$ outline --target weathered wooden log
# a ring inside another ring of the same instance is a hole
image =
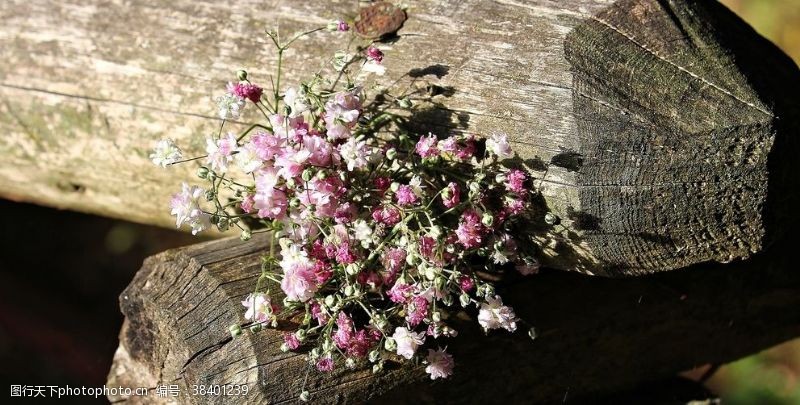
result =
[[[388,47],[386,62],[392,80],[405,75],[401,85],[427,86],[435,97],[415,119],[438,132],[508,133],[538,180],[548,208],[560,216],[566,230],[541,238],[550,266],[601,274],[637,274],[678,268],[704,261],[727,262],[762,250],[778,232],[795,199],[785,196],[784,189],[796,189],[797,120],[798,66],[717,2],[678,0],[496,0],[423,0],[412,3],[406,23]],[[94,0],[8,0],[0,10],[0,126],[5,134],[0,140],[0,196],[163,225],[172,224],[165,207],[178,182],[191,177],[192,167],[163,171],[151,166],[146,156],[154,141],[168,135],[200,154],[204,135],[218,127],[210,99],[240,66],[263,84],[275,66],[275,55],[260,31],[278,26],[286,33],[320,25],[336,17],[356,15],[356,2],[285,1],[265,2],[243,0],[228,4],[191,0],[121,3]],[[327,66],[331,52],[344,46],[345,38],[327,35],[302,40],[287,56],[288,84]]]
[[[769,253],[731,264],[705,264],[677,271],[624,279],[603,279],[555,270],[521,280],[509,280],[498,287],[506,302],[514,305],[516,313],[537,327],[538,337],[532,341],[524,332],[483,334],[474,320],[467,320],[463,313],[453,313],[449,322],[461,333],[447,344],[456,359],[456,374],[448,382],[431,384],[421,366],[390,364],[384,373],[372,375],[370,369],[338,370],[328,375],[309,369],[301,354],[279,352],[283,331],[268,329],[231,338],[228,325],[244,323],[241,301],[251,290],[260,271],[259,245],[230,238],[166,252],[150,258],[119,299],[126,318],[108,384],[133,387],[178,384],[181,390],[180,403],[294,403],[303,387],[312,393],[313,403],[351,403],[374,399],[381,401],[471,403],[558,403],[565,397],[576,400],[619,390],[666,377],[702,364],[727,362],[800,335],[800,277],[791,254],[793,242],[781,242]],[[249,384],[248,397],[192,395],[194,385],[215,386],[226,384]],[[143,398],[110,398],[135,403]]]

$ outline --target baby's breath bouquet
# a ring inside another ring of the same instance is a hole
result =
[[[246,72],[238,71],[238,82],[228,84],[226,93],[216,99],[221,125],[217,134],[207,139],[207,155],[186,159],[171,139],[159,142],[151,158],[162,167],[189,161],[202,161],[197,175],[206,181],[206,188],[184,183],[170,204],[178,226],[189,224],[194,234],[215,226],[221,231],[238,228],[246,241],[256,232],[272,232],[260,276],[252,293],[243,298],[245,324],[230,327],[235,337],[247,326],[252,330],[286,324],[297,325],[284,334],[283,350],[307,351],[309,363],[321,371],[369,365],[379,373],[386,361],[422,360],[431,379],[446,378],[453,372],[454,360],[443,347],[458,333],[448,323],[448,309],[476,307],[478,323],[487,331],[498,328],[514,332],[521,323],[511,307],[505,305],[485,274],[517,271],[525,276],[539,270],[528,239],[522,239],[531,216],[531,202],[535,192],[526,172],[510,167],[514,155],[504,134],[493,134],[487,139],[461,134],[415,134],[402,128],[409,115],[392,112],[413,109],[412,102],[381,90],[381,99],[391,101],[380,110],[355,80],[366,72],[383,74],[383,53],[372,44],[351,53],[340,52],[333,59],[338,77],[328,81],[319,74],[295,88],[280,91],[281,70],[279,66],[270,94],[251,82]],[[225,124],[251,105],[262,114],[265,122],[252,125],[241,134],[225,133]],[[284,43],[276,33],[269,33],[280,58],[297,36]],[[332,31],[348,31],[347,23],[336,21],[329,26]]]

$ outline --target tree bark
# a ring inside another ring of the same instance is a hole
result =
[[[785,191],[797,189],[796,161],[798,69],[790,59],[717,2],[678,0],[495,0],[420,0],[407,9],[408,19],[386,48],[387,83],[402,77],[399,86],[427,89],[433,99],[414,117],[421,129],[437,132],[508,133],[543,193],[546,209],[560,216],[563,227],[540,237],[546,265],[593,274],[628,275],[674,269],[705,261],[725,262],[750,256],[773,241],[797,201]],[[172,225],[166,206],[180,181],[192,178],[193,166],[159,170],[146,157],[157,138],[172,137],[191,153],[202,154],[203,138],[219,126],[211,100],[240,67],[248,70],[252,79],[265,84],[277,61],[262,30],[279,26],[284,34],[322,25],[334,18],[357,15],[356,2],[242,0],[230,3],[188,0],[122,3],[99,0],[8,0],[0,10],[0,127],[5,135],[0,139],[0,196],[166,226]],[[328,65],[332,52],[345,46],[345,34],[306,38],[287,54],[287,82],[292,84]],[[257,119],[251,113],[240,124]]]
[[[310,370],[300,354],[279,352],[278,347],[289,324],[231,338],[228,325],[244,323],[241,299],[252,290],[260,270],[261,236],[256,244],[227,239],[165,252],[148,259],[129,287],[120,296],[121,309],[126,318],[108,382],[109,386],[146,387],[175,384],[182,390],[179,398],[109,398],[133,403],[176,400],[182,403],[294,403],[303,388],[311,392],[313,403],[350,403],[371,400],[382,403],[448,402],[459,403],[552,403],[593,398],[673,376],[677,372],[708,363],[724,363],[800,335],[800,277],[790,253],[794,246],[788,241],[777,244],[770,253],[732,264],[704,264],[677,271],[624,279],[605,279],[558,271],[501,282],[498,290],[520,317],[534,325],[539,336],[532,341],[523,329],[514,333],[494,332],[486,336],[479,330],[473,311],[452,313],[449,321],[461,334],[446,343],[456,362],[455,375],[449,381],[430,383],[421,366],[390,363],[383,374],[371,374],[370,369],[336,370],[330,375]],[[225,384],[249,384],[248,396],[191,396],[193,385],[215,386]]]

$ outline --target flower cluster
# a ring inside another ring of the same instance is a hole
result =
[[[441,342],[458,335],[451,322],[453,312],[473,307],[482,329],[515,331],[522,321],[479,273],[514,271],[527,275],[538,271],[538,263],[522,241],[534,191],[530,176],[510,163],[514,154],[506,136],[497,133],[486,139],[464,134],[415,134],[393,125],[379,137],[377,131],[404,118],[388,109],[370,110],[366,90],[353,82],[348,70],[385,62],[384,53],[374,46],[362,48],[359,56],[350,58],[343,69],[346,80],[339,85],[316,78],[272,97],[239,72],[239,82],[228,84],[226,93],[216,99],[221,119],[238,118],[249,104],[265,119],[239,134],[223,132],[206,140],[206,156],[187,160],[205,160],[197,175],[209,183],[207,190],[185,184],[170,204],[178,226],[187,223],[195,234],[212,226],[224,231],[235,226],[246,240],[255,232],[273,232],[255,292],[243,298],[244,318],[256,328],[275,326],[280,319],[293,321],[297,330],[284,334],[282,350],[307,350],[310,363],[322,372],[368,364],[378,373],[387,361],[421,359],[431,379],[446,378],[453,372],[454,361]],[[178,163],[183,155],[172,141],[161,141],[151,157],[159,166]],[[329,24],[332,31],[347,31],[349,25],[340,21]],[[273,38],[279,51],[288,46]]]

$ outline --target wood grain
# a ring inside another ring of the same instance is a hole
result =
[[[727,362],[800,335],[800,313],[792,309],[800,305],[800,274],[795,269],[790,241],[780,243],[770,252],[733,264],[707,264],[677,271],[626,279],[601,279],[573,273],[554,271],[523,279],[510,280],[498,288],[506,303],[513,305],[517,314],[537,328],[538,339],[530,340],[523,329],[514,334],[499,332],[483,335],[472,313],[451,312],[450,322],[461,334],[446,343],[456,362],[455,376],[445,383],[431,383],[420,366],[391,363],[383,374],[372,375],[368,369],[338,370],[329,375],[310,370],[300,354],[279,352],[283,331],[268,329],[231,339],[227,326],[245,322],[240,301],[252,290],[260,269],[260,251],[256,245],[229,238],[166,252],[148,259],[129,287],[120,296],[121,309],[126,318],[108,384],[134,387],[179,384],[182,393],[178,403],[293,403],[304,388],[312,393],[313,403],[357,403],[369,400],[392,403],[440,403],[445,398],[452,403],[557,403],[566,396],[572,401],[587,400],[671,376],[678,372],[704,364]],[[249,384],[248,397],[191,396],[191,387],[196,384],[226,384]],[[115,402],[141,403],[142,398],[109,398]]]
[[[553,267],[602,275],[632,275],[679,268],[696,262],[739,260],[765,248],[779,232],[793,200],[783,196],[786,174],[795,169],[793,159],[782,159],[799,151],[793,139],[798,127],[791,119],[797,92],[797,78],[797,66],[722,6],[683,0],[528,0],[425,0],[413,2],[396,40],[384,46],[391,80],[414,70],[425,77],[401,79],[400,86],[438,90],[415,119],[438,132],[508,133],[538,182],[548,209],[561,217],[563,228],[540,237],[545,263]],[[170,136],[193,153],[201,153],[204,138],[218,126],[211,100],[240,67],[248,70],[254,80],[265,84],[277,61],[262,30],[279,26],[284,33],[319,26],[332,19],[357,14],[356,1],[239,1],[227,3],[199,1],[9,0],[0,7],[0,105],[0,196],[164,226],[173,224],[165,205],[181,180],[192,179],[192,166],[162,171],[152,166],[146,157],[155,140]],[[348,41],[343,35],[318,35],[301,41],[288,54],[288,84],[328,66],[329,55]]]

